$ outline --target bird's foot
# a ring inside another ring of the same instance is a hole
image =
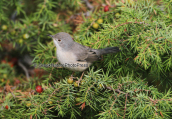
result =
[[[77,79],[77,77],[73,77],[74,73],[75,72],[73,72],[70,77],[70,78],[75,79]]]

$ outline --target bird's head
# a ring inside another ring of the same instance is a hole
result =
[[[57,49],[62,48],[60,49],[68,50],[70,47],[70,45],[71,47],[74,42],[72,38],[69,34],[64,32],[59,32],[61,33],[58,33],[54,35],[48,35],[53,38],[53,41]]]

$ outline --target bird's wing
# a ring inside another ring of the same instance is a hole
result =
[[[97,52],[92,51],[92,49],[86,46],[80,45],[82,44],[77,43],[77,46],[76,44],[77,47],[73,47],[73,50],[76,50],[72,52],[74,52],[77,57],[77,61],[84,62],[82,61],[90,62],[91,63],[100,59],[100,57],[95,53]]]

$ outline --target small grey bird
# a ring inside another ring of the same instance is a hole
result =
[[[100,60],[101,57],[99,56],[111,53],[115,53],[120,51],[118,47],[110,47],[102,49],[93,49],[86,46],[84,46],[74,41],[71,36],[67,33],[63,32],[61,32],[54,35],[48,35],[53,38],[53,41],[56,47],[56,53],[58,61],[66,68],[73,71],[78,71],[82,72],[88,68],[92,63],[98,60]]]

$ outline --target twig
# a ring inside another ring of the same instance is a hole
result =
[[[104,85],[105,88],[109,90],[112,90],[113,91],[113,88],[110,86],[108,86]],[[115,89],[114,91],[120,93],[127,94],[125,92],[118,90],[120,89]]]
[[[82,78],[84,74],[84,72],[83,72],[79,80],[77,81],[78,85],[79,87],[79,85],[82,80]]]
[[[140,22],[134,21],[136,22],[127,22],[117,25],[115,28],[128,24],[133,24],[131,23],[140,24],[144,24],[146,23],[144,22]],[[147,25],[148,25],[150,24],[145,24]]]
[[[126,94],[125,92],[121,91],[118,89],[116,89],[115,92]]]
[[[90,16],[90,12],[92,11],[88,11],[84,13],[78,13],[71,16],[67,21],[71,21],[70,20],[75,18],[75,16],[82,15],[82,14],[87,17],[88,16]]]
[[[87,0],[83,0],[86,4],[87,7],[91,10],[95,9],[94,8],[94,6],[90,4],[91,3]]]
[[[58,88],[56,89],[51,93],[46,101],[41,104],[41,105],[49,101],[49,99],[53,96],[51,95],[56,94],[54,93],[60,89],[61,88]]]
[[[28,71],[24,65],[19,61],[18,60],[18,65],[24,70],[26,77],[27,81],[31,80],[30,79]]]
[[[112,108],[115,103],[117,99],[117,98],[118,97],[114,96],[115,99],[112,104],[110,108],[111,111],[112,109]]]
[[[126,108],[127,102],[128,92],[126,95],[125,105],[124,112],[124,117],[123,118],[125,119]]]
[[[53,106],[47,109],[49,109],[49,110],[57,106],[55,105]]]
[[[17,11],[14,11],[11,16],[11,18],[15,23],[15,20],[17,15]]]

